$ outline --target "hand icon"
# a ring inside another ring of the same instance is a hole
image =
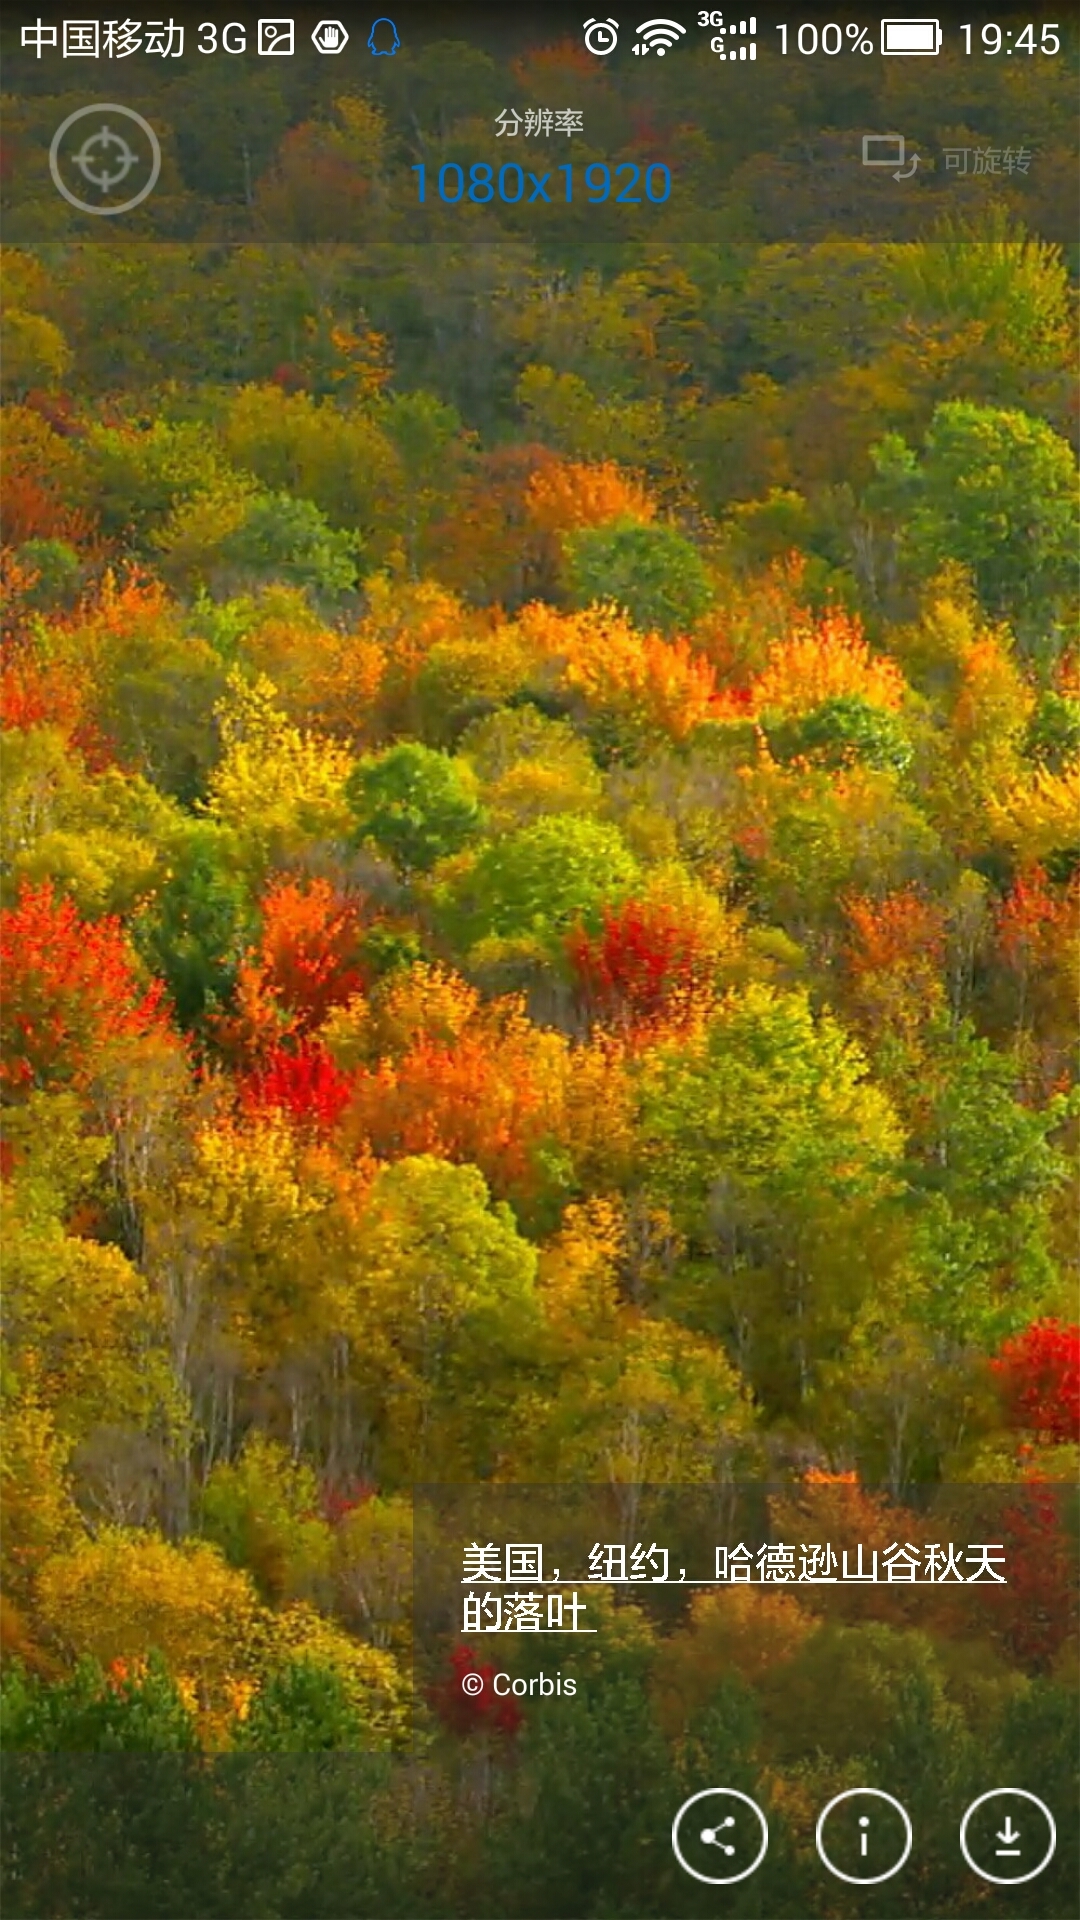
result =
[[[336,54],[341,52],[347,43],[349,36],[344,26],[340,21],[324,20],[319,22],[311,37],[316,49],[324,54]]]

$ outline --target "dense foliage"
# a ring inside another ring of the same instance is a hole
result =
[[[433,60],[451,61],[465,122],[502,104],[495,61],[457,47],[400,65],[389,95],[291,114],[273,74],[242,95],[259,199],[283,215],[293,247],[57,243],[8,251],[4,478],[3,1091],[5,1739],[15,1751],[11,1913],[116,1913],[163,1913],[618,1914],[671,1911],[671,1809],[718,1771],[776,1801],[770,1914],[815,1912],[807,1813],[876,1752],[894,1791],[923,1805],[983,1787],[988,1752],[1068,1800],[1073,1560],[1052,1486],[1077,1468],[1075,946],[1080,783],[1072,289],[1060,251],[988,201],[921,241],[783,243],[769,231],[761,155],[744,163],[743,222],[725,241],[616,248],[563,240],[389,249],[321,246],[320,205],[380,179],[425,113],[446,152],[461,130],[437,118]],[[979,1631],[894,1606],[836,1621],[789,1594],[709,1597],[664,1627],[616,1608],[578,1719],[464,1701],[465,1647],[412,1666],[410,1489],[419,1482],[788,1483],[791,1499],[854,1484],[872,1538],[919,1539],[916,1487],[1006,1483],[1020,1584]],[[174,195],[229,197],[227,136],[213,162],[176,136]],[[858,1670],[879,1715],[836,1717],[837,1673]],[[539,53],[513,70],[528,98],[562,70]],[[87,1904],[72,1903],[69,1833],[78,1832]],[[943,1853],[912,1898],[947,1900]],[[48,1771],[41,1751],[110,1761]]]

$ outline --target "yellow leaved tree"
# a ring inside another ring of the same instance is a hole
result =
[[[229,677],[227,694],[215,710],[222,741],[223,753],[210,777],[207,807],[212,818],[235,829],[253,867],[282,865],[313,843],[347,836],[352,820],[342,792],[352,761],[346,748],[294,726],[279,707],[274,684],[261,675],[252,683],[236,670]]]

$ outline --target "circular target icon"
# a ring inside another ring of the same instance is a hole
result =
[[[159,177],[162,158],[160,144],[150,124],[134,110],[113,102],[82,107],[67,117],[54,134],[49,151],[49,167],[55,185],[63,197],[78,210],[96,216],[113,216],[130,211],[150,195]],[[84,198],[67,184],[60,169],[64,160],[80,174],[88,190],[97,191],[98,199]],[[146,177],[136,192],[115,202],[110,196],[125,185],[131,175],[146,168]],[[135,128],[144,136],[142,142],[135,139]]]

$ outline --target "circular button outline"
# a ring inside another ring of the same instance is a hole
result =
[[[49,167],[54,184],[63,197],[79,211],[95,217],[111,217],[130,211],[148,197],[156,185],[161,171],[162,157],[160,144],[154,130],[143,116],[129,107],[114,103],[97,103],[78,109],[67,117],[54,134],[49,151]],[[152,165],[149,179],[136,195],[117,205],[93,206],[79,199],[64,183],[59,170],[59,148],[64,135],[74,123],[94,113],[114,113],[134,121],[146,135],[152,150]]]
[[[850,1884],[865,1886],[878,1884],[894,1876],[906,1863],[911,1853],[913,1842],[913,1831],[910,1818],[902,1804],[895,1797],[880,1789],[863,1787],[847,1790],[835,1796],[824,1808],[818,1819],[815,1830],[815,1847],[824,1865],[836,1877]],[[880,1798],[895,1808],[900,1814],[906,1829],[906,1845],[898,1861],[884,1873],[869,1877],[848,1875],[834,1865],[829,1859],[822,1843],[822,1830],[829,1813],[842,1802],[863,1796]]]
[[[767,1853],[769,1842],[769,1831],[767,1819],[758,1804],[749,1796],[736,1789],[726,1788],[711,1788],[700,1791],[686,1800],[677,1811],[672,1824],[671,1838],[673,1850],[680,1866],[692,1877],[706,1885],[732,1885],[744,1879],[757,1870]],[[760,1850],[750,1866],[735,1874],[720,1877],[705,1875],[689,1864],[680,1850],[678,1832],[683,1817],[694,1804],[719,1794],[736,1799],[752,1809],[761,1824],[762,1838]]]
[[[989,1790],[977,1798],[966,1810],[960,1826],[960,1845],[965,1860],[972,1870],[986,1881],[1003,1886],[1018,1886],[1036,1877],[1048,1866],[1056,1851],[1057,1831],[1053,1815],[1044,1802],[1028,1790],[1012,1787]],[[1036,1867],[1028,1873],[1016,1876],[997,1876],[979,1866],[970,1853],[967,1844],[967,1826],[972,1815],[989,1800],[1005,1794],[1011,1794],[1029,1801],[1039,1808],[1045,1816],[1049,1827],[1049,1847],[1044,1857]]]

